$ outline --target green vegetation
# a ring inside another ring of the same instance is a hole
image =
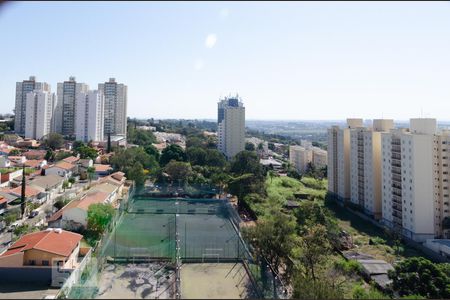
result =
[[[417,295],[427,298],[450,298],[450,274],[448,264],[435,264],[428,260],[422,257],[412,257],[404,260],[395,265],[395,269],[388,272],[389,278],[393,280],[393,289],[398,292],[400,296]]]
[[[49,134],[43,138],[45,146],[53,150],[54,150],[58,149],[62,147],[64,143],[64,139],[63,136],[57,133],[51,133]]]
[[[97,150],[91,147],[86,145],[82,142],[80,141],[76,141],[73,145],[73,155],[75,156],[80,155],[81,160],[82,159],[85,159],[89,158],[95,161],[95,160],[98,156],[98,154]]]
[[[110,223],[114,215],[115,211],[113,207],[109,204],[91,204],[88,209],[87,222],[87,237],[99,238],[103,233],[106,229]]]

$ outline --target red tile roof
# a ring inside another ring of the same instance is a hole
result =
[[[7,199],[1,196],[0,197],[0,204],[3,204],[7,202]]]
[[[69,156],[71,157],[64,158],[63,161],[69,163],[73,164],[74,163],[80,160],[79,158],[74,156]]]
[[[26,185],[25,188],[25,196],[28,197],[32,197],[37,195],[41,192],[40,191],[30,186]],[[20,186],[19,186],[15,188],[10,190],[9,193],[11,193],[15,195],[21,196],[21,191],[22,187]]]
[[[0,256],[8,256],[20,252],[22,252],[33,249],[39,250],[63,256],[68,257],[77,246],[83,236],[79,234],[63,230],[59,233],[55,231],[45,230],[47,231],[42,231],[25,235],[23,236],[17,241],[4,253]]]
[[[75,166],[70,163],[64,161],[60,161],[53,166],[57,167],[67,170],[72,170],[74,167]]]
[[[27,160],[24,164],[25,166],[33,168],[38,168],[43,161],[44,160]]]
[[[112,169],[111,165],[95,164],[94,165],[95,171],[98,172],[105,172],[111,170],[112,170]]]

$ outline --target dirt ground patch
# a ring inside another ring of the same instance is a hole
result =
[[[181,268],[181,294],[183,299],[242,299],[251,297],[252,289],[250,279],[247,274],[243,265],[239,263],[195,263],[191,264],[183,264]]]
[[[157,298],[162,299],[167,299],[174,298],[174,287],[175,273],[170,267],[166,266],[162,263],[155,263],[149,264],[144,263],[140,264],[109,264],[103,269],[98,286],[99,290],[97,299],[153,299]]]

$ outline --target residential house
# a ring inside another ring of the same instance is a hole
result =
[[[8,158],[11,162],[12,165],[17,166],[22,166],[27,160],[25,156],[8,156]]]
[[[6,169],[8,170],[3,170],[0,174],[0,187],[8,187],[13,180],[22,176],[22,171],[21,169],[17,170],[13,169]]]
[[[29,181],[28,184],[31,186],[36,188],[40,190],[44,190],[50,199],[53,199],[62,190],[62,186],[65,179],[60,176],[51,174],[50,175],[42,176],[37,176]]]
[[[0,168],[9,168],[11,166],[11,162],[7,156],[0,156]]]
[[[111,203],[112,203],[117,199],[118,195],[119,188],[120,187],[115,184],[107,182],[103,182],[92,187],[88,192],[88,194],[91,193],[98,192],[96,191],[102,192],[108,194],[108,198],[107,198],[106,202]]]
[[[28,201],[39,203],[43,203],[46,199],[46,194],[44,189],[39,188],[35,186],[33,187],[29,185],[25,185],[25,196]],[[20,198],[22,193],[22,188],[23,187],[19,186],[17,187],[9,190],[8,193],[14,196],[16,196]]]
[[[17,241],[5,252],[0,256],[0,273],[5,276],[9,274],[13,276],[18,277],[24,282],[37,281],[49,282],[53,286],[59,286],[64,282],[65,278],[56,277],[53,267],[57,267],[61,273],[69,273],[75,270],[79,266],[80,256],[80,242],[83,236],[79,234],[59,229],[48,228],[44,231],[36,232],[24,235]],[[48,272],[43,272],[37,273],[39,270]],[[38,279],[34,274],[39,274]],[[3,277],[5,281],[8,278]]]
[[[26,167],[33,168],[38,170],[43,168],[46,164],[47,166],[47,161],[44,159],[41,160],[37,159],[30,159],[32,160],[27,160],[24,164]]]
[[[107,193],[96,191],[84,195],[81,199],[77,199],[73,200],[57,212],[51,216],[47,222],[49,227],[57,228],[60,227],[69,230],[78,230],[82,228],[87,228],[87,214],[89,206],[93,204],[106,203],[110,195]]]
[[[63,161],[71,164],[75,164],[79,162],[80,158],[78,157],[73,156],[69,156],[69,157],[63,159]]]
[[[22,154],[27,158],[25,159],[32,160],[44,160],[47,152],[46,150],[36,150],[32,149],[25,152]]]
[[[45,169],[45,175],[58,175],[65,178],[66,179],[70,178],[74,173],[76,169],[77,166],[67,162],[63,161],[59,161],[58,163]]]
[[[98,177],[106,176],[110,174],[113,169],[112,169],[111,165],[98,164],[94,164],[95,172]]]

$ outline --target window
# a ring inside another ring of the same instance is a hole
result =
[[[49,266],[49,261],[47,260],[42,260],[42,265],[45,266]]]
[[[30,260],[29,263],[31,265],[35,265],[35,260]]]

